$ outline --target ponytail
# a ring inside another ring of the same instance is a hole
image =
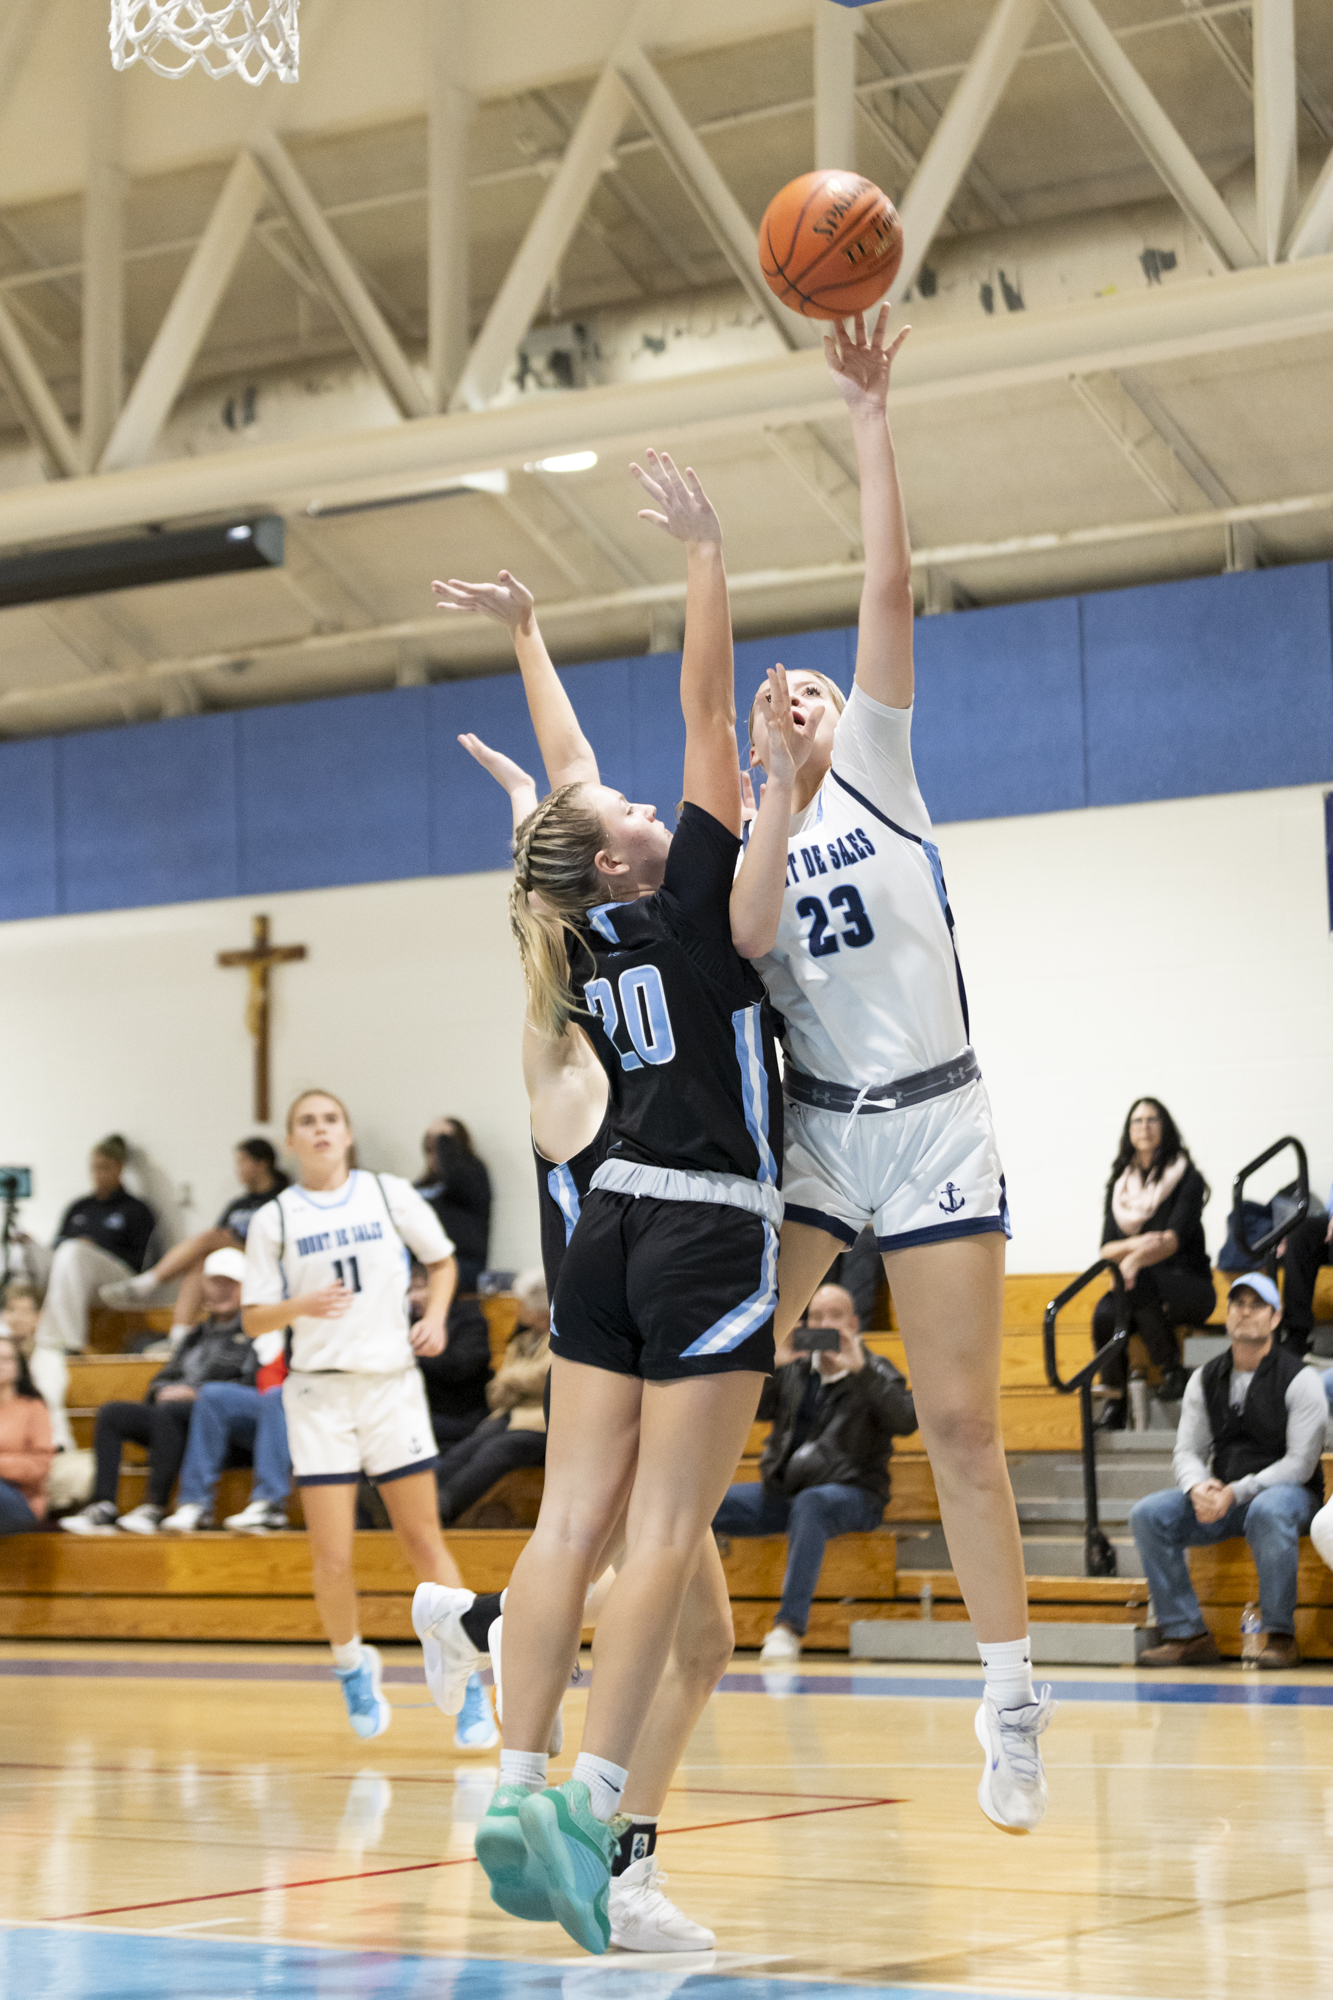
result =
[[[519,948],[528,994],[530,1018],[537,1031],[554,1039],[564,1036],[578,1007],[569,981],[566,932],[578,934],[587,910],[603,898],[605,882],[595,863],[606,837],[601,820],[578,784],[567,784],[548,795],[518,827],[514,847],[515,877],[509,904],[511,928]]]

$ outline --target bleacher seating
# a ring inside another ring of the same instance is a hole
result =
[[[208,1534],[197,1538],[82,1542],[53,1533],[0,1541],[0,1636],[314,1640],[320,1636],[309,1586],[309,1553],[303,1534],[291,1532],[256,1540]],[[929,1583],[936,1618],[965,1616],[951,1570],[898,1568],[899,1533],[940,1520],[929,1462],[918,1434],[898,1442],[892,1462],[892,1494],[881,1529],[831,1542],[817,1589],[806,1649],[845,1652],[853,1619],[919,1618],[922,1587]],[[1006,1280],[1001,1382],[1002,1427],[1007,1452],[1033,1455],[1074,1452],[1079,1442],[1077,1403],[1045,1386],[1040,1326],[1047,1301],[1068,1282],[1067,1274],[1020,1274]],[[475,1588],[502,1588],[538,1511],[542,1474],[527,1468],[499,1481],[447,1535],[466,1582]],[[170,1314],[97,1314],[90,1354],[71,1363],[70,1402],[77,1440],[90,1443],[94,1410],[105,1400],[140,1397],[159,1363],[123,1353],[127,1329],[165,1330]],[[1032,1620],[1144,1623],[1147,1609],[1143,1585],[1132,1580],[1050,1576],[1028,1580]],[[367,1637],[409,1640],[412,1578],[390,1534],[357,1535],[358,1574]],[[780,1594],[785,1545],[781,1537],[735,1542],[725,1561],[740,1647],[755,1646],[770,1627]],[[1206,1617],[1224,1653],[1238,1654],[1240,1609],[1258,1593],[1247,1549],[1240,1543],[1193,1553],[1193,1569]],[[1333,1657],[1333,1578],[1307,1543],[1302,1553],[1297,1638],[1312,1657]],[[1060,1318],[1059,1361],[1069,1371],[1087,1358],[1094,1287]],[[514,1325],[515,1302],[505,1295],[483,1301],[497,1362]],[[127,1446],[120,1492],[122,1509],[142,1499],[143,1453]],[[218,1516],[244,1505],[251,1475],[233,1470],[222,1478]],[[766,1425],[752,1428],[736,1476],[756,1479]],[[868,1335],[869,1344],[906,1371],[902,1340],[894,1328]],[[1316,1315],[1333,1320],[1333,1270],[1326,1270],[1316,1294]],[[1213,1332],[1220,1330],[1228,1277],[1219,1272]],[[1324,1468],[1333,1493],[1332,1456]]]

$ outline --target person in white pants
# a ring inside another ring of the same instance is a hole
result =
[[[50,1412],[56,1450],[75,1449],[65,1405],[68,1377],[67,1354],[81,1352],[87,1343],[88,1313],[102,1285],[134,1274],[142,1267],[157,1222],[152,1210],[121,1185],[128,1152],[125,1140],[116,1134],[97,1143],[90,1160],[93,1192],[71,1203],[64,1214],[51,1253],[24,1239],[26,1259],[39,1281],[45,1282],[45,1296],[30,1364],[33,1380]]]
[[[1328,1567],[1333,1570],[1333,1499],[1321,1508],[1312,1521],[1309,1532],[1317,1552]],[[1330,1408],[1330,1420],[1333,1421],[1333,1369],[1322,1374],[1323,1385]]]

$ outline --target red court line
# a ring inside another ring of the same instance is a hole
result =
[[[312,1887],[473,1864],[475,1854],[442,1861],[432,1861],[303,1881],[256,1885],[251,1887],[100,1909],[39,1920],[48,1923],[72,1923],[117,1914],[132,1914],[150,1910],[291,1891]],[[860,1809],[903,1802],[889,1798],[874,1798],[777,1814],[663,1830],[659,1839],[675,1834],[694,1833]]]

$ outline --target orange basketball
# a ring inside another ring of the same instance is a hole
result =
[[[789,308],[807,317],[832,321],[868,309],[884,297],[900,268],[903,254],[903,230],[894,206],[877,186],[860,176],[837,170],[817,170],[791,181],[771,200],[760,225],[758,248],[764,276],[772,292]]]

